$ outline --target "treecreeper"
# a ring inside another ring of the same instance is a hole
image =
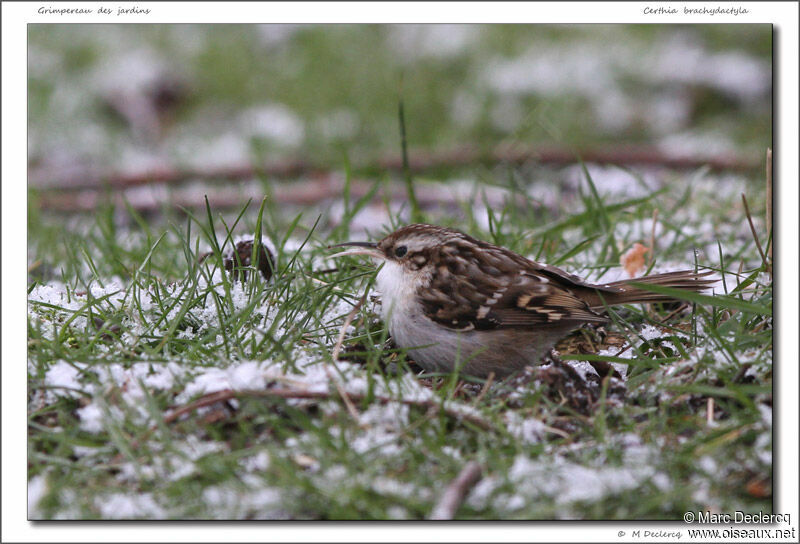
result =
[[[396,345],[407,350],[410,357],[428,372],[451,372],[455,370],[472,376],[487,377],[491,372],[498,378],[507,376],[529,365],[536,365],[558,340],[584,323],[606,323],[605,307],[621,304],[671,302],[677,299],[638,287],[634,283],[667,287],[698,293],[717,281],[707,277],[713,272],[677,271],[603,284],[593,284],[553,266],[535,262],[512,251],[474,238],[454,229],[426,224],[414,224],[397,229],[378,242],[347,242],[333,247],[354,247],[331,256],[364,255],[383,263],[376,279],[376,286],[382,297],[382,316]]]

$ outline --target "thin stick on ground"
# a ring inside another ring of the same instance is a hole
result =
[[[745,195],[743,193],[741,194],[746,214],[753,237],[764,266],[765,270],[769,271],[770,269],[769,263],[768,263],[761,245],[754,225],[752,219]]]
[[[766,160],[766,223],[768,235],[768,240],[767,255],[771,264],[773,247],[772,238],[772,216],[773,218],[772,209],[772,191],[773,187],[772,164],[772,149],[767,147]]]
[[[675,316],[684,311],[688,306],[688,304],[684,302],[672,311],[665,317],[661,319],[661,323],[666,323]]]
[[[495,372],[490,372],[483,387],[482,388],[479,394],[474,401],[474,405],[477,406],[486,394],[491,386],[494,380],[495,376]]]
[[[230,390],[223,390],[217,392],[208,394],[193,402],[171,412],[164,417],[164,423],[167,424],[171,423],[178,419],[182,416],[198,409],[213,405],[219,402],[230,400],[236,397],[231,395],[232,391]]]
[[[208,394],[193,402],[173,410],[164,416],[164,423],[169,424],[183,416],[204,407],[234,399],[247,397],[270,398],[318,399],[327,400],[335,397],[331,393],[322,391],[310,391],[302,389],[274,388],[260,390],[240,390],[236,391],[228,389]],[[374,401],[385,403],[398,402],[405,405],[422,407],[431,410],[435,413],[442,412],[455,419],[468,422],[483,430],[489,431],[496,430],[490,422],[475,414],[467,413],[454,407],[442,406],[440,402],[434,399],[427,400],[399,399],[378,395],[372,397]],[[358,402],[366,398],[366,394],[348,393],[347,398]]]
[[[648,259],[648,264],[652,264],[654,259],[655,249],[655,243],[656,239],[655,237],[656,227],[658,215],[658,208],[654,208],[652,218],[652,225],[649,244],[650,252]]]
[[[346,333],[348,328],[354,320],[357,313],[365,301],[368,290],[364,294],[361,298],[353,307],[347,316],[341,328],[340,329],[336,344],[334,346],[331,355],[334,361],[338,360]]]
[[[264,164],[240,163],[214,168],[182,168],[175,166],[132,172],[104,171],[92,165],[78,165],[73,168],[60,169],[30,166],[29,185],[45,190],[52,189],[74,191],[86,189],[101,189],[107,185],[116,189],[151,184],[181,184],[199,180],[215,181],[252,179],[259,175],[277,179],[313,178],[330,172],[330,166],[301,159],[287,159]],[[489,166],[497,164],[523,164],[531,161],[558,166],[576,163],[576,155],[573,149],[557,147],[530,146],[498,147],[488,151],[477,146],[468,144],[453,148],[433,151],[413,149],[404,156],[393,153],[377,159],[356,161],[353,166],[353,172],[403,171],[406,166],[412,172],[421,172],[433,169],[461,167],[478,163]],[[615,146],[611,148],[589,148],[580,150],[580,155],[586,163],[651,166],[679,169],[695,169],[705,165],[716,171],[751,171],[758,168],[758,161],[750,161],[732,153],[708,157],[689,157],[667,153],[657,148],[638,146]]]
[[[435,506],[428,519],[435,520],[452,520],[470,490],[482,478],[482,473],[480,465],[475,461],[470,461],[463,468],[455,479],[448,485],[439,501]]]
[[[357,313],[365,301],[368,291],[366,291],[360,300],[356,303],[347,316],[341,328],[335,345],[332,352],[332,357],[333,361],[337,361],[339,356],[346,332],[348,328],[354,319]],[[356,422],[360,422],[360,418],[357,410],[348,395],[348,394],[340,382],[330,369],[330,366],[325,362],[325,370],[328,377],[334,384],[349,412]]]
[[[753,363],[743,363],[740,367],[733,379],[731,383],[740,383],[747,373],[747,372],[751,367]]]
[[[708,424],[711,425],[714,423],[714,397],[708,397],[707,402],[707,413],[706,415]]]

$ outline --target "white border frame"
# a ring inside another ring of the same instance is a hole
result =
[[[571,542],[648,540],[629,538],[632,529],[678,531],[688,538],[687,525],[614,522],[541,523],[396,523],[388,524],[270,523],[28,523],[26,517],[27,472],[26,467],[26,426],[19,407],[25,404],[26,357],[25,288],[26,239],[20,235],[21,225],[26,225],[26,143],[27,23],[82,23],[113,22],[146,23],[237,23],[268,22],[349,23],[407,22],[448,23],[769,23],[775,24],[776,78],[775,140],[776,274],[778,280],[776,352],[779,379],[774,382],[776,393],[775,441],[781,450],[777,451],[775,513],[791,513],[793,526],[798,528],[798,352],[795,335],[798,328],[798,178],[798,6],[795,2],[690,3],[668,2],[563,3],[539,2],[401,2],[391,3],[357,2],[270,3],[176,2],[105,3],[97,2],[7,3],[2,4],[2,427],[2,542],[45,542],[116,542],[307,541],[358,542],[377,540],[389,542],[445,540],[463,542],[530,541]],[[39,7],[96,9],[99,5],[147,8],[151,14],[119,17],[94,15],[39,15]],[[729,7],[749,9],[749,14],[701,16],[644,14],[645,8],[676,7],[681,11],[684,7]],[[620,530],[628,534],[623,538],[617,537]]]

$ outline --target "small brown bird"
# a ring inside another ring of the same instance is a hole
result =
[[[670,287],[695,292],[705,289],[716,280],[705,279],[711,272],[678,271],[600,285],[591,284],[556,267],[535,262],[504,248],[478,240],[456,230],[427,224],[414,224],[398,229],[378,242],[349,242],[333,247],[352,246],[357,247],[331,256],[365,255],[384,262],[375,282],[382,297],[382,316],[397,346],[408,349],[409,355],[428,372],[450,372],[457,369],[466,374],[485,378],[492,372],[498,377],[504,377],[529,365],[536,365],[556,341],[584,323],[603,323],[608,319],[600,313],[606,306],[650,302],[672,302],[673,298],[631,286],[631,282]]]

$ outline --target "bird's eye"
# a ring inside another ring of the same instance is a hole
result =
[[[399,258],[403,257],[407,252],[407,247],[403,245],[395,248],[394,252],[396,257]]]

